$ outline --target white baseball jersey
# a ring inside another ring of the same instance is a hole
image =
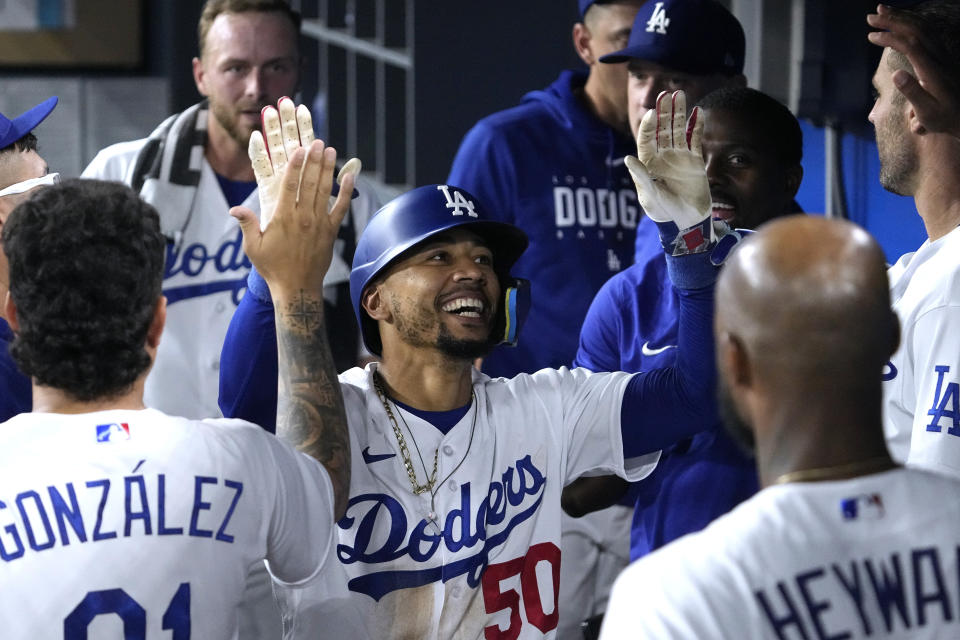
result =
[[[888,272],[891,285],[892,304],[901,322],[901,344],[884,371],[884,423],[889,449],[898,461],[960,477],[960,330],[960,227],[934,242],[925,242],[918,251],[903,256]]]
[[[4,638],[73,640],[83,638],[180,638],[227,639],[235,637],[244,582],[251,565],[266,558],[276,578],[299,586],[319,579],[327,570],[340,571],[335,560],[332,485],[322,466],[251,424],[237,420],[190,421],[149,409],[140,411],[108,411],[78,415],[21,414],[0,426],[0,627]]]
[[[600,639],[778,640],[863,638],[952,639],[960,638],[960,545],[960,481],[918,469],[899,469],[848,480],[777,485],[765,489],[698,533],[688,535],[635,562],[623,572],[614,585]]]
[[[510,379],[493,379],[473,371],[473,401],[467,413],[446,435],[424,420],[390,403],[403,434],[420,484],[432,469],[434,452],[439,452],[437,482],[433,493],[414,494],[400,454],[397,439],[371,380],[376,363],[363,370],[355,368],[339,376],[351,430],[352,463],[351,496],[346,516],[339,522],[337,555],[347,573],[354,604],[369,623],[372,637],[434,639],[555,638],[561,555],[560,494],[566,482],[593,470],[639,479],[651,472],[660,453],[624,461],[620,428],[621,399],[630,375],[623,373],[591,373],[581,369],[546,370]],[[311,615],[312,603],[321,600],[308,589],[295,591],[277,590],[285,616],[299,616],[299,626],[287,627],[287,638],[317,638],[327,626],[322,615]]]
[[[166,326],[153,367],[146,381],[145,403],[169,414],[197,418],[221,416],[218,405],[220,353],[230,320],[244,290],[251,264],[242,250],[242,234],[237,221],[228,214],[229,207],[214,172],[202,155],[191,160],[200,164],[201,175],[191,210],[175,242],[169,246],[162,289],[168,301]],[[114,144],[99,152],[83,173],[82,177],[122,181],[147,139]],[[358,197],[350,208],[356,230],[361,230],[380,204],[371,185],[358,177]],[[324,281],[328,287],[349,281],[350,266],[342,258],[342,241],[338,240],[332,263]],[[242,205],[259,214],[259,194],[255,189]],[[162,220],[171,213],[158,206],[162,228],[168,227]],[[334,289],[327,289],[326,295],[335,295]],[[174,220],[182,217],[182,212],[176,212]]]

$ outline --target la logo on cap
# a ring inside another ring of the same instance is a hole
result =
[[[664,2],[657,2],[655,6],[651,17],[647,23],[647,27],[646,32],[653,33],[666,34],[670,23],[670,19],[666,15],[666,11],[663,7]]]
[[[454,216],[458,216],[466,214],[470,217],[479,217],[475,210],[475,204],[464,196],[463,193],[455,188],[451,189],[448,185],[438,185],[437,189],[443,193],[446,199],[446,208],[451,209]]]

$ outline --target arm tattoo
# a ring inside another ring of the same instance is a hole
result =
[[[279,381],[277,434],[289,443],[319,461],[326,469],[334,486],[335,512],[337,519],[343,516],[349,496],[351,462],[348,429],[343,400],[332,355],[327,338],[323,315],[323,297],[300,290],[291,300],[277,302],[275,306],[278,347]]]

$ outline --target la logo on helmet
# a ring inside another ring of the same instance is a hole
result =
[[[654,32],[662,34],[667,34],[666,30],[670,23],[670,19],[666,16],[666,12],[663,6],[664,2],[657,2],[654,8],[653,13],[650,19],[647,23],[647,27],[646,32],[652,33]]]
[[[479,217],[475,210],[475,204],[464,196],[463,193],[455,188],[451,189],[448,185],[438,185],[437,189],[443,193],[446,199],[446,208],[451,209],[454,216],[467,215],[471,217]]]

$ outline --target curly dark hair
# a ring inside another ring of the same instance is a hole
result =
[[[2,243],[9,262],[11,296],[16,305],[19,329],[11,347],[11,355],[21,370],[42,385],[55,388],[80,401],[111,399],[127,392],[151,363],[145,348],[146,336],[160,298],[165,254],[165,240],[160,231],[157,211],[121,183],[74,179],[41,190],[13,210],[3,228]]]

